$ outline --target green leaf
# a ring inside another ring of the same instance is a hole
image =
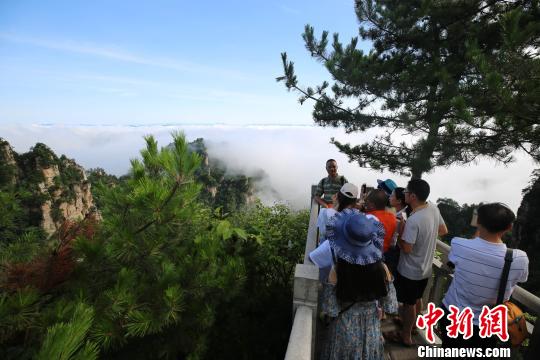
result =
[[[48,328],[47,334],[40,350],[35,359],[41,360],[58,359],[58,360],[81,359],[97,359],[98,353],[96,346],[90,343],[84,341],[87,335],[89,329],[93,321],[93,308],[81,303],[76,308],[71,321],[67,323],[58,323]]]
[[[247,234],[245,230],[240,228],[234,228],[233,231],[235,235],[239,238],[243,240],[246,240],[248,235]]]

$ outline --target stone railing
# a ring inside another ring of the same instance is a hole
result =
[[[437,245],[437,255],[433,260],[433,274],[428,283],[423,300],[424,304],[431,302],[437,305],[440,304],[453,276],[450,269],[447,265],[450,246],[438,240]],[[540,298],[520,287],[517,285],[512,295],[511,300],[517,304],[525,311],[534,316],[539,316],[540,312]],[[522,349],[527,360],[538,359],[540,352],[540,326],[535,326],[527,321],[527,327],[531,336],[527,347]]]
[[[304,259],[303,264],[297,264],[295,270],[293,297],[293,308],[294,320],[285,357],[286,360],[311,360],[315,358],[315,339],[317,318],[319,269],[309,261],[309,254],[317,245],[317,221],[319,206],[313,199],[311,203],[309,224],[306,242]],[[312,186],[312,195],[315,189]]]

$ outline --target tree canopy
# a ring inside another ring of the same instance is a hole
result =
[[[183,135],[178,132],[170,146],[160,148],[153,137],[148,136],[140,158],[132,160],[129,174],[121,179],[108,175],[101,169],[91,170],[89,178],[98,185],[100,217],[90,214],[81,221],[64,221],[62,227],[47,240],[18,219],[26,204],[16,196],[24,182],[9,183],[10,190],[0,186],[0,202],[10,206],[0,208],[0,233],[4,238],[0,246],[0,359],[176,359],[251,358],[272,359],[283,357],[290,332],[293,266],[302,259],[308,219],[308,211],[294,212],[282,205],[267,207],[260,204],[226,213],[221,207],[212,207],[201,198],[202,183],[197,179],[202,158],[190,149]],[[21,180],[27,172],[22,167]]]
[[[538,124],[540,64],[538,41],[540,37],[539,9],[537,1],[430,1],[426,0],[392,1],[357,0],[355,8],[360,25],[359,32],[360,38],[372,45],[368,54],[358,48],[358,36],[345,46],[334,33],[330,51],[328,31],[324,31],[319,39],[315,37],[313,28],[307,24],[303,36],[307,51],[327,68],[333,80],[314,87],[304,87],[299,84],[292,63],[283,52],[284,75],[278,78],[288,89],[300,92],[300,103],[309,99],[315,101],[313,116],[316,123],[323,126],[343,127],[348,133],[377,128],[381,131],[372,141],[357,145],[345,144],[332,139],[339,150],[362,166],[380,170],[385,169],[418,177],[438,167],[471,162],[480,156],[487,156],[505,163],[512,161],[513,150],[522,149],[539,160],[540,129]]]

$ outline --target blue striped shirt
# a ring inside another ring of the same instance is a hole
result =
[[[451,248],[448,259],[455,265],[454,278],[442,302],[448,309],[451,304],[462,310],[466,307],[471,307],[474,314],[473,324],[478,325],[478,321],[483,305],[495,305],[507,247],[502,243],[492,243],[478,237],[473,239],[455,238],[451,242]],[[528,273],[528,258],[525,252],[514,248],[512,262],[505,291],[504,301],[509,299],[517,283],[527,281]]]

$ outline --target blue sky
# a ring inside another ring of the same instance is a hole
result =
[[[347,40],[357,34],[358,26],[352,0],[268,1],[179,1],[165,0],[143,1],[45,1],[1,0],[0,5],[0,123],[119,124],[215,124],[311,124],[311,104],[299,105],[295,94],[287,92],[283,85],[274,79],[282,74],[280,54],[284,50],[295,63],[300,81],[313,86],[328,77],[325,69],[307,54],[301,35],[305,24],[313,24],[318,34],[323,30],[340,33],[341,38]]]
[[[381,174],[346,163],[346,157],[328,142],[330,137],[355,144],[366,141],[367,134],[344,134],[342,130],[312,127],[312,103],[298,104],[296,94],[287,92],[283,84],[274,81],[282,72],[280,53],[286,50],[294,63],[301,83],[313,85],[327,79],[327,71],[307,54],[301,35],[306,23],[314,25],[317,35],[323,30],[340,33],[341,39],[347,41],[358,33],[358,25],[352,0],[240,1],[106,0],[35,1],[21,0],[0,0],[0,135],[9,141],[18,152],[25,152],[37,142],[44,142],[60,154],[65,154],[87,167],[103,166],[108,171],[119,174],[127,170],[130,158],[143,146],[143,134],[160,134],[162,142],[170,141],[168,133],[173,129],[185,130],[190,141],[200,136],[215,144],[212,155],[225,157],[231,164],[240,159],[251,169],[262,168],[269,174],[272,186],[289,201],[307,204],[309,184],[316,183],[325,172],[320,159],[337,158],[350,181],[359,184],[388,176],[404,182],[393,174]],[[518,154],[518,162],[506,168],[484,159],[467,167],[440,169],[429,175],[428,180],[433,185],[434,197],[450,197],[462,202],[505,201],[516,209],[532,169],[531,160]],[[266,124],[302,126],[298,127],[259,127]],[[171,127],[158,124],[192,125]],[[51,126],[38,126],[34,124],[55,124]],[[458,182],[447,181],[456,178],[462,179]]]

